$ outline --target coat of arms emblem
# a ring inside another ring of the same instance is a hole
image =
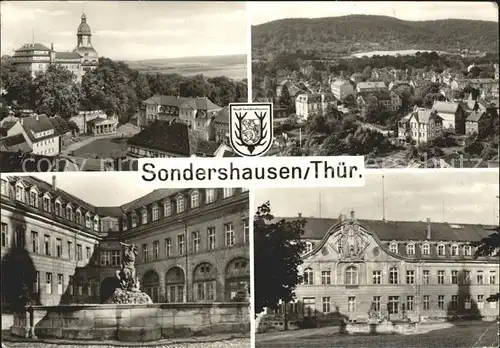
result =
[[[230,129],[229,138],[231,145],[236,153],[242,156],[249,157],[256,157],[265,154],[270,148],[273,142],[273,128],[272,103],[246,103],[244,104],[229,104],[230,118]]]

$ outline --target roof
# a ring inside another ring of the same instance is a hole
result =
[[[15,51],[31,51],[35,50],[40,51],[49,51],[51,50],[47,47],[39,43],[36,43],[32,44],[26,44],[24,45],[20,48]]]
[[[138,198],[130,202],[125,204],[120,207],[123,213],[140,208],[153,203],[161,200],[165,198],[182,190],[183,189],[156,189],[148,194],[144,196]]]
[[[22,152],[0,151],[0,167],[3,172],[57,172],[64,171],[65,163],[64,161],[54,161],[58,157],[38,155],[30,153]],[[27,164],[29,168],[25,168]],[[56,166],[53,166],[55,162]]]
[[[357,88],[359,89],[370,88],[387,88],[384,82],[380,81],[374,81],[372,82],[361,82],[357,84]]]
[[[442,118],[436,114],[433,110],[422,108],[417,108],[417,109],[411,112],[410,116],[415,116],[420,124],[428,124],[430,119],[433,117],[437,117],[440,119]]]
[[[57,52],[55,53],[56,59],[71,59],[80,60],[80,58],[81,58],[79,54],[75,52]]]
[[[436,101],[435,100],[433,107],[433,109],[437,111],[438,112],[445,113],[449,113],[453,114],[456,113],[459,106],[459,104],[454,102]]]
[[[215,118],[215,122],[225,123],[229,123],[229,106],[225,106],[225,107],[218,111],[216,116]]]
[[[203,110],[208,111],[221,109],[221,107],[215,104],[206,97],[198,97],[194,98],[190,97],[168,96],[164,95],[155,95],[144,101],[145,104],[164,105],[188,108],[188,107],[197,110]]]
[[[331,84],[334,86],[341,86],[347,84],[351,85],[350,84],[347,80],[342,79],[338,79],[336,80]]]
[[[156,120],[127,141],[129,144],[175,154],[185,157],[188,157],[194,154],[213,155],[218,146],[215,142],[203,140],[199,132],[191,130],[186,124],[174,122],[172,123],[162,120]]]
[[[31,141],[38,141],[43,138],[39,138],[35,139],[32,133],[37,133],[44,132],[50,130],[54,130],[55,133],[56,130],[49,117],[45,115],[38,115],[34,116],[25,117],[21,118],[20,121],[23,127],[30,138]]]
[[[359,222],[377,235],[381,241],[422,241],[427,240],[427,222],[419,221],[398,221],[376,220],[368,220],[360,219]],[[442,222],[431,222],[431,236],[430,241],[440,241],[473,242],[478,241],[492,233],[490,227],[479,224],[457,224]],[[340,222],[340,219],[334,219],[312,218],[304,218],[306,222],[302,239],[322,239],[330,228]],[[284,218],[287,220],[297,220],[301,218],[295,217],[293,218]],[[276,221],[282,218],[275,218]]]
[[[90,27],[86,22],[86,16],[84,12],[81,17],[81,22],[77,30],[77,35],[91,35],[91,31]]]
[[[484,111],[472,111],[468,117],[467,117],[466,121],[473,122],[478,122],[480,119],[485,113]]]
[[[31,152],[32,150],[22,133],[11,136],[0,139],[1,149],[3,151],[9,151],[14,152],[18,151],[25,152]]]

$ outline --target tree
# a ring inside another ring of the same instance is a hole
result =
[[[305,243],[300,239],[304,232],[305,220],[301,219],[291,221],[283,220],[275,221],[271,211],[270,203],[266,202],[259,207],[254,217],[254,241],[255,297],[255,313],[260,313],[266,308],[276,309],[280,301],[287,303],[293,299],[296,286],[301,282],[302,278],[298,273],[297,267],[302,263],[300,255],[305,250]]]
[[[29,71],[9,63],[1,67],[1,76],[2,86],[6,91],[5,99],[8,105],[15,105],[21,108],[26,108],[30,109],[33,108],[33,90],[32,77]]]
[[[500,254],[500,227],[498,226],[492,229],[493,233],[483,238],[478,242],[473,244],[478,248],[476,249],[475,258],[483,256],[489,256],[498,258]],[[498,292],[490,296],[487,300],[489,302],[498,302],[500,299],[500,292]]]

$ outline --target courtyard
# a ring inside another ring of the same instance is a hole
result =
[[[72,151],[71,155],[76,157],[87,158],[98,158],[102,159],[109,158],[119,158],[127,155],[127,141],[128,137],[122,137],[118,136],[116,137],[96,138],[92,141]]]
[[[424,348],[437,347],[455,348],[469,347],[473,348],[486,347],[499,347],[498,322],[458,322],[450,323],[449,327],[420,334],[412,335],[347,335],[338,333],[338,328],[334,327],[263,334],[256,335],[256,347],[284,348],[293,347],[350,347],[411,348]]]

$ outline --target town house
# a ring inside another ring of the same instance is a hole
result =
[[[60,137],[50,119],[47,115],[42,115],[34,114],[36,115],[20,118],[7,132],[7,136],[12,136],[22,134],[34,154],[53,156],[60,154]]]
[[[417,145],[425,143],[442,135],[443,121],[441,117],[434,111],[428,109],[415,107],[413,111],[398,122],[398,141],[403,144],[409,141],[416,143]]]
[[[432,110],[436,111],[439,116],[443,119],[443,129],[451,130],[458,134],[465,134],[465,111],[460,102],[435,101]]]

